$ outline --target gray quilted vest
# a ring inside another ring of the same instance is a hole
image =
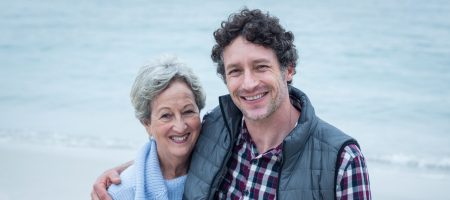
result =
[[[335,199],[336,187],[336,168],[338,157],[343,147],[350,143],[358,145],[356,141],[341,131],[317,117],[309,100],[305,94],[294,87],[289,87],[290,100],[301,106],[301,114],[297,126],[285,139],[283,143],[283,153],[282,166],[279,175],[279,184],[277,194],[277,199]],[[213,111],[205,115],[201,133],[193,153],[183,199],[212,199],[220,184],[226,172],[226,164],[231,155],[231,150],[236,140],[240,130],[240,122],[242,118],[242,114],[232,101],[229,95],[220,97],[220,107],[216,107]]]

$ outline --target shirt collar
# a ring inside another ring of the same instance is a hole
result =
[[[245,123],[244,116],[241,121],[241,131],[238,137],[237,141],[237,145],[241,145],[246,142],[247,146],[251,149],[253,159],[258,159],[263,157],[270,158],[274,156],[278,158],[275,158],[279,160],[281,159],[283,143],[261,154],[259,154],[255,144],[252,139],[250,134],[249,133]]]

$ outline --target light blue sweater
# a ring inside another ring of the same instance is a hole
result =
[[[186,177],[186,175],[170,180],[164,180],[160,167],[156,149],[156,145],[155,140],[151,139],[142,149],[139,153],[133,165],[129,167],[123,172],[121,174],[121,185],[111,185],[108,190],[109,193],[114,200],[151,200],[155,199],[162,200],[178,200],[182,199]]]

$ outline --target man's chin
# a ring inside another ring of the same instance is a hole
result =
[[[245,119],[253,121],[256,121],[261,120],[267,118],[267,112],[263,112],[259,111],[261,112],[244,112],[244,115]]]

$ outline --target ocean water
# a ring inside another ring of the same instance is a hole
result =
[[[425,1],[416,0],[406,1],[314,1],[234,1],[220,2],[195,0],[191,1],[106,1],[102,0],[96,1],[32,1],[0,1],[0,140],[51,145],[103,148],[138,148],[146,139],[146,133],[134,116],[128,95],[133,80],[140,66],[162,54],[176,54],[199,75],[207,93],[207,105],[203,113],[217,105],[217,96],[227,93],[226,87],[215,73],[215,68],[210,58],[210,50],[214,43],[212,33],[229,14],[243,7],[260,8],[278,17],[285,28],[293,32],[300,58],[293,84],[308,94],[319,116],[358,139],[369,163],[382,163],[395,166],[425,169],[450,174],[450,17],[450,2],[437,0]]]

